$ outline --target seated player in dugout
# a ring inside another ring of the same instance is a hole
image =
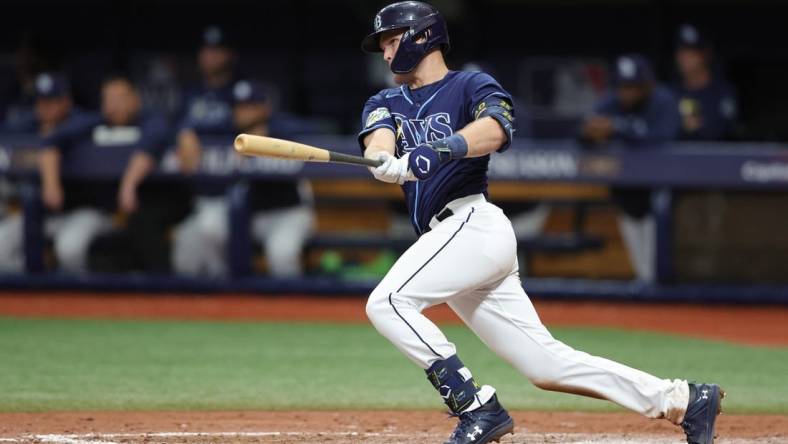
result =
[[[112,216],[116,209],[127,215],[139,212],[145,204],[145,199],[140,198],[139,189],[147,175],[153,171],[162,152],[167,146],[169,133],[166,121],[157,115],[142,115],[140,99],[134,86],[126,77],[116,76],[103,81],[101,92],[101,113],[87,113],[67,122],[43,139],[39,160],[42,200],[48,215],[45,225],[46,233],[53,238],[55,258],[60,269],[71,272],[83,272],[88,270],[88,249],[96,237],[113,229]],[[108,150],[117,149],[125,155],[132,149],[120,180],[66,179],[62,177],[61,164],[91,160],[74,154],[97,148]],[[148,193],[153,197],[159,193]],[[132,252],[122,251],[127,255]]]
[[[73,106],[70,85],[67,78],[59,73],[40,73],[35,79],[34,119],[15,127],[14,130],[35,133],[42,138],[46,137],[54,132],[60,126],[71,120],[79,120],[81,112]],[[15,208],[7,211],[0,219],[0,272],[21,272],[24,266],[23,229],[23,218],[21,212]]]
[[[641,54],[619,56],[613,68],[614,90],[596,105],[595,112],[584,120],[581,130],[581,139],[590,146],[603,146],[614,141],[626,149],[658,149],[666,143],[676,139],[680,128],[680,118],[676,98],[667,87],[657,83],[649,61]],[[644,282],[653,282],[656,275],[656,227],[651,206],[651,191],[647,188],[613,187],[611,191],[613,200],[623,210],[618,219],[621,233],[629,254],[636,278]]]
[[[487,73],[449,70],[443,56],[449,48],[449,37],[445,21],[437,9],[423,2],[407,1],[386,6],[374,17],[373,32],[362,41],[364,51],[382,53],[400,87],[383,89],[364,104],[359,142],[366,157],[383,161],[372,173],[378,180],[402,185],[418,240],[396,262],[369,297],[366,311],[375,328],[427,374],[427,378],[459,421],[447,444],[481,444],[496,441],[513,430],[513,422],[492,386],[478,384],[469,368],[459,359],[456,348],[421,311],[427,307],[446,302],[482,341],[540,388],[609,400],[650,418],[664,418],[682,426],[689,443],[712,444],[715,424],[724,394],[717,384],[697,384],[678,379],[662,379],[633,368],[576,350],[555,339],[543,325],[522,286],[516,256],[516,240],[511,223],[500,209],[487,200],[487,169],[490,156],[509,147],[515,127],[513,98]],[[627,79],[633,78],[632,66],[623,67]],[[640,128],[633,128],[634,136],[642,136]]]
[[[277,277],[291,277],[300,275],[302,271],[301,260],[302,249],[312,232],[314,220],[313,201],[310,184],[306,181],[293,179],[271,180],[254,179],[249,181],[248,202],[251,218],[251,232],[253,239],[262,245],[270,274]],[[181,274],[199,276],[222,277],[227,274],[227,245],[229,237],[227,200],[220,198],[212,205],[200,205],[195,211],[175,232],[175,248],[173,254],[174,269]],[[293,138],[277,126],[272,116],[272,108],[264,87],[258,82],[242,80],[235,83],[233,90],[233,134],[244,133],[288,139]],[[246,162],[258,160],[251,158],[243,158]],[[227,148],[236,153],[229,143]]]
[[[232,110],[235,75],[236,54],[230,45],[226,33],[218,26],[210,26],[203,31],[202,44],[198,52],[197,61],[201,77],[200,84],[184,89],[184,104],[177,130],[177,154],[181,170],[185,173],[193,173],[198,169],[201,156],[200,136],[217,135],[222,136],[231,135],[233,131]]]
[[[737,130],[737,102],[734,89],[723,77],[720,69],[714,65],[714,51],[708,38],[692,25],[686,24],[679,27],[676,38],[675,62],[679,78],[673,86],[673,90],[678,99],[678,105],[682,123],[680,136],[681,140],[725,140],[734,138]]]

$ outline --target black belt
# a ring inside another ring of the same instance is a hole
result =
[[[452,210],[448,208],[445,208],[445,209],[438,213],[435,217],[438,222],[440,222],[450,217],[454,214]]]

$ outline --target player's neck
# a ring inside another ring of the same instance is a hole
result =
[[[440,81],[448,74],[448,69],[443,59],[442,55],[438,50],[426,56],[414,70],[412,78],[408,82],[409,88],[414,89]]]

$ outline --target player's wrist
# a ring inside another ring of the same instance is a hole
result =
[[[430,146],[437,152],[441,164],[445,163],[452,160],[462,159],[468,154],[468,147],[467,142],[461,134],[455,134],[453,135],[435,142]]]

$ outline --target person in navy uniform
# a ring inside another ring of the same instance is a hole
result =
[[[616,142],[627,149],[657,149],[662,145],[677,138],[681,123],[677,102],[672,92],[666,87],[657,83],[649,61],[643,55],[632,54],[619,57],[614,66],[614,90],[597,104],[595,112],[582,123],[581,140],[593,146],[603,146],[611,142]],[[637,279],[646,282],[653,282],[656,274],[656,226],[651,211],[650,190],[639,188],[612,188],[612,198],[623,212],[619,217],[619,225]]]
[[[514,423],[491,385],[480,385],[458,355],[455,345],[421,311],[444,302],[494,351],[540,388],[607,399],[650,418],[664,418],[683,426],[689,444],[712,444],[715,417],[724,393],[717,384],[695,384],[679,379],[663,379],[612,361],[579,351],[555,339],[543,325],[522,286],[517,259],[516,237],[511,223],[501,209],[488,201],[487,172],[489,157],[509,148],[514,133],[515,109],[511,95],[487,73],[449,70],[443,56],[449,49],[448,29],[441,13],[429,4],[408,0],[384,7],[373,19],[374,31],[361,42],[364,51],[382,53],[399,87],[385,89],[369,98],[363,109],[359,143],[365,157],[381,163],[370,170],[377,180],[402,186],[417,240],[402,254],[370,295],[365,310],[374,327],[408,358],[425,371],[428,380],[460,422],[445,444],[487,444],[513,431]],[[670,123],[639,121],[641,116],[601,115],[594,133],[617,133],[633,141],[668,136]],[[660,111],[665,104],[650,83],[643,85],[640,99],[627,104],[648,108],[656,100]],[[643,73],[631,59],[624,63],[622,75],[629,81]]]
[[[229,147],[236,134],[233,119],[234,100],[233,95],[236,55],[231,47],[225,31],[215,25],[204,29],[202,41],[197,60],[201,76],[201,84],[185,93],[185,104],[178,128],[176,153],[180,171],[185,174],[196,173],[203,158],[203,143],[206,137],[226,139]],[[226,217],[227,207],[225,200],[226,182],[192,182],[194,212],[176,228],[171,262],[175,273],[217,277],[226,274],[227,262],[222,252],[226,239],[226,224],[217,220]]]
[[[604,145],[611,141],[621,142],[631,147],[654,147],[675,139],[679,131],[680,121],[677,110],[677,102],[673,93],[665,86],[657,82],[650,63],[647,58],[639,54],[628,54],[617,58],[613,72],[614,90],[599,101],[593,114],[586,118],[582,125],[581,137],[585,141],[595,145]]]
[[[674,92],[677,97],[682,121],[680,139],[685,140],[725,140],[735,137],[737,118],[737,101],[734,89],[722,76],[720,72],[714,69],[714,56],[712,47],[706,36],[702,34],[694,25],[685,24],[679,27],[677,34],[677,45],[675,53],[675,61],[679,79],[673,87]]]
[[[211,135],[228,135],[233,133],[233,87],[235,79],[235,69],[236,55],[230,44],[224,31],[216,26],[210,26],[204,30],[202,45],[198,54],[198,64],[202,79],[199,85],[184,92],[184,105],[177,131],[177,153],[181,170],[186,173],[194,172],[198,167],[201,156],[200,136]]]
[[[43,139],[39,160],[43,203],[50,215],[45,223],[47,234],[53,237],[55,257],[61,269],[71,272],[87,272],[87,255],[91,242],[99,235],[112,229],[111,215],[116,208],[127,214],[138,212],[140,205],[138,190],[145,177],[154,170],[158,159],[168,142],[169,130],[165,119],[156,115],[141,115],[141,101],[134,86],[126,77],[118,76],[107,79],[102,86],[101,113],[86,113],[78,118],[71,120]],[[69,161],[73,153],[79,150],[88,150],[96,148],[112,149],[133,148],[133,153],[128,160],[120,181],[108,181],[62,179],[61,165]]]
[[[69,120],[79,119],[80,112],[75,109],[72,101],[70,85],[67,78],[63,74],[46,72],[37,75],[34,81],[35,94],[34,105],[34,115],[25,122],[18,121],[10,130],[34,133],[43,138],[51,134],[60,126],[65,124]],[[0,272],[22,272],[24,264],[23,237],[23,215],[11,205],[0,219]],[[9,188],[14,188],[12,183]]]
[[[253,239],[262,245],[270,274],[277,277],[293,277],[301,274],[301,249],[311,233],[314,220],[313,202],[310,184],[306,181],[288,180],[265,180],[255,179],[250,181],[248,203],[251,216],[251,232]],[[222,195],[209,202],[202,201],[193,213],[176,229],[174,236],[173,267],[177,273],[194,276],[222,277],[227,274],[226,247],[229,239],[228,214],[228,204]],[[279,126],[264,86],[257,81],[239,80],[233,86],[233,134],[242,133],[291,139],[287,129]],[[229,149],[235,151],[230,146],[233,136],[227,138]],[[254,161],[250,157],[243,161]]]
[[[12,124],[3,125],[1,129],[5,131],[35,133],[43,137],[50,133],[71,115],[74,106],[71,94],[70,82],[63,74],[56,72],[42,72],[35,77],[34,82],[33,112],[25,118],[19,118]]]

